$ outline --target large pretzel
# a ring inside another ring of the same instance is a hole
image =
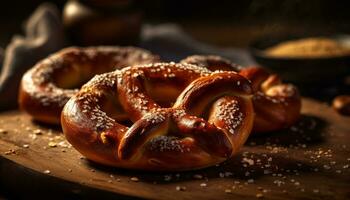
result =
[[[76,93],[80,87],[95,75],[112,71],[131,65],[138,64],[144,64],[159,61],[159,57],[145,50],[132,47],[95,47],[83,48],[71,47],[62,50],[39,62],[24,75],[21,82],[19,97],[19,104],[22,110],[26,111],[35,119],[46,123],[59,124],[60,120],[60,114],[63,107],[70,97]]]
[[[243,144],[251,131],[254,116],[252,101],[252,90],[248,80],[234,72],[212,72],[207,69],[187,64],[162,63],[130,67],[121,70],[96,76],[86,84],[82,88],[78,93],[69,100],[62,111],[61,120],[63,131],[67,139],[77,150],[90,159],[103,164],[132,169],[155,170],[186,170],[207,167],[221,162],[229,158],[236,153]]]
[[[181,63],[188,63],[207,68],[211,70],[232,71],[236,71],[241,75],[251,81],[254,94],[253,102],[254,106],[254,110],[256,114],[254,122],[253,132],[265,132],[274,131],[289,127],[295,123],[299,119],[301,107],[301,101],[299,93],[296,87],[290,84],[284,84],[276,74],[271,74],[262,68],[258,67],[254,67],[242,68],[219,56],[207,56],[196,55],[185,58]]]

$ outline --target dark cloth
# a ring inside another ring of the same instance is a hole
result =
[[[173,24],[163,24],[159,25],[153,26],[148,25],[144,26],[142,31],[141,38],[141,47],[142,47],[160,55],[163,60],[170,61],[178,61],[190,55],[199,54],[206,55],[213,54],[222,56],[234,62],[243,66],[252,65],[256,64],[249,54],[247,50],[243,49],[235,48],[225,48],[217,47],[200,42],[191,37],[185,32],[177,25]]]
[[[0,61],[2,65],[0,77],[0,108],[1,110],[13,108],[17,105],[17,97],[19,85],[22,75],[38,61],[44,58],[50,54],[60,49],[64,46],[64,35],[62,27],[60,15],[58,9],[52,4],[45,3],[37,8],[32,16],[31,15],[25,25],[25,36],[21,36],[17,35],[13,37],[11,42],[6,48],[2,57],[0,54]]]

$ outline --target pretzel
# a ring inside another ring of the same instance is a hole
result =
[[[162,63],[135,66],[96,76],[82,87],[80,91],[69,100],[62,111],[61,120],[63,131],[68,141],[81,153],[89,159],[99,163],[123,168],[162,171],[180,171],[201,168],[217,164],[233,156],[244,143],[251,131],[254,116],[252,101],[252,90],[248,80],[234,72],[212,72],[204,68],[188,64]]]
[[[54,124],[59,124],[61,111],[66,102],[75,94],[78,92],[78,88],[89,80],[96,74],[100,74],[131,65],[138,64],[144,64],[158,61],[159,57],[145,50],[132,47],[93,47],[83,48],[71,47],[62,50],[37,63],[33,68],[26,72],[22,79],[19,94],[19,104],[20,108],[30,114],[36,120],[47,123]]]
[[[254,94],[253,102],[256,115],[253,130],[255,132],[268,132],[275,131],[287,128],[293,125],[300,117],[301,105],[301,99],[297,88],[291,84],[284,84],[278,75],[269,73],[261,67],[249,67],[240,71],[239,74],[251,81]]]
[[[332,102],[332,107],[339,113],[343,115],[350,115],[350,95],[339,95],[334,98]]]
[[[207,68],[211,70],[232,71],[236,71],[241,75],[251,81],[254,94],[253,102],[254,106],[254,110],[256,114],[254,122],[253,132],[257,133],[260,132],[266,132],[275,131],[289,127],[295,123],[299,119],[301,107],[301,101],[299,93],[296,87],[290,84],[284,84],[276,74],[271,74],[262,68],[258,67],[254,67],[242,68],[235,64],[233,64],[228,60],[218,56],[204,56],[197,55],[191,56],[181,61],[181,63],[188,63]]]

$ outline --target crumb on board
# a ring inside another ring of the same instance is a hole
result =
[[[178,191],[185,191],[186,189],[186,187],[182,186],[176,186],[175,190],[176,189]]]
[[[8,132],[8,131],[4,129],[0,129],[0,134],[7,134]]]
[[[139,178],[135,177],[131,177],[130,180],[134,182],[138,182],[139,180]]]
[[[261,193],[257,193],[256,196],[258,198],[263,198],[265,196]]]

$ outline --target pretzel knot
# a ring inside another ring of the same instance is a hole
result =
[[[275,131],[290,127],[299,119],[301,107],[301,99],[297,88],[291,84],[284,84],[281,80],[279,76],[275,74],[271,74],[262,68],[260,67],[251,67],[243,68],[219,56],[213,56],[193,55],[182,60],[181,63],[187,63],[202,67],[214,71],[214,70],[227,71],[235,71],[246,78],[251,81],[254,95],[253,100],[254,110],[256,114],[254,122],[253,131],[254,133],[258,133]]]
[[[82,88],[64,107],[61,117],[62,127],[68,141],[79,151],[88,158],[100,163],[126,168],[149,170],[186,170],[207,167],[224,161],[236,153],[246,140],[252,128],[254,115],[252,101],[252,89],[248,80],[234,72],[212,72],[207,69],[188,64],[162,63],[142,65],[125,68],[121,70],[96,76],[86,84]]]

